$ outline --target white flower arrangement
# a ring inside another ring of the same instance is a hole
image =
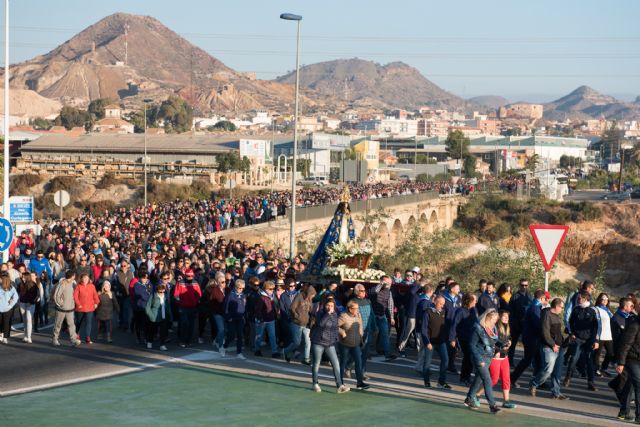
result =
[[[327,247],[326,251],[332,261],[337,261],[359,255],[369,255],[373,254],[373,245],[370,241],[362,240],[348,240],[350,241],[337,243]]]
[[[331,276],[339,276],[343,279],[354,280],[373,281],[378,280],[386,274],[384,271],[380,270],[372,269],[368,269],[364,271],[354,268],[350,268],[343,265],[339,265],[335,267],[326,267],[321,274]]]

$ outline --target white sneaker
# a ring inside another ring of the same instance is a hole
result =
[[[23,337],[22,341],[26,343],[27,341],[28,343],[28,338],[27,337]]]
[[[226,353],[226,351],[224,347],[220,347],[219,350],[219,354],[222,356],[220,357],[225,357]]]
[[[162,345],[158,348],[162,351],[167,351],[167,347],[164,345]]]
[[[151,342],[147,342],[146,346],[148,350],[149,349],[152,349],[152,344]]]
[[[241,360],[246,360],[246,357],[241,353],[239,353],[236,357]]]
[[[347,386],[343,384],[338,388],[337,393],[340,394],[345,393],[350,391],[350,388]]]
[[[198,344],[204,344],[204,340],[202,338],[198,338]]]
[[[7,338],[3,338],[1,341],[2,343],[7,344],[8,344],[8,342]]]
[[[32,339],[30,338],[29,338],[25,341],[30,344],[32,343]]]
[[[320,384],[313,384],[312,389],[315,392],[320,393],[322,391],[319,385]]]
[[[216,342],[214,341],[213,340],[212,345],[214,349],[214,351],[219,351],[219,348]]]

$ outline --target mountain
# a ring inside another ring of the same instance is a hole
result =
[[[476,105],[488,107],[492,109],[497,109],[510,103],[506,98],[500,96],[490,95],[485,96],[478,96],[468,99],[467,101]]]
[[[599,119],[603,117],[607,118],[623,120],[640,116],[640,105],[636,103],[627,103],[610,96],[602,94],[592,88],[585,86],[581,86],[569,94],[550,103],[544,105],[544,115],[546,119],[553,120],[562,120],[569,118],[576,120]]]
[[[14,88],[35,90],[41,95],[70,104],[85,105],[92,100],[106,97],[140,105],[143,98],[149,97],[159,100],[172,93],[178,93],[201,109],[221,112],[273,107],[285,105],[293,100],[293,90],[290,86],[257,80],[251,76],[234,70],[177,34],[152,17],[117,13],[99,21],[48,53],[11,67],[11,84]]]
[[[401,62],[394,62],[384,65],[361,59],[354,58],[329,61],[303,66],[300,70],[300,85],[309,91],[307,96],[327,97],[357,106],[365,106],[412,109],[426,105],[437,108],[463,109],[466,105],[466,101],[442,89],[427,79],[416,69]],[[289,84],[295,83],[295,71],[275,79],[277,82]]]

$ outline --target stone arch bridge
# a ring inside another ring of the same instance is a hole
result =
[[[421,225],[426,232],[432,232],[438,228],[451,228],[458,214],[458,207],[464,202],[460,196],[440,195],[433,193],[421,193],[364,201],[358,200],[350,203],[357,235],[376,240],[379,246],[394,246],[403,239],[407,232],[417,224]],[[219,233],[221,237],[244,240],[250,243],[270,243],[270,246],[284,248],[286,253],[289,243],[289,214],[282,219],[268,223],[237,229],[225,230]],[[311,245],[319,240],[329,224],[337,205],[324,205],[312,207],[296,209],[296,235],[299,245]]]

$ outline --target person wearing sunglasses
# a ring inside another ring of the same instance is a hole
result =
[[[169,327],[172,322],[172,316],[170,304],[170,298],[168,298],[166,292],[167,288],[164,283],[159,283],[156,287],[155,291],[145,306],[145,312],[148,319],[146,323],[146,333],[147,349],[152,349],[155,337],[159,331],[160,346],[159,348],[162,352],[167,350],[166,344]]]

